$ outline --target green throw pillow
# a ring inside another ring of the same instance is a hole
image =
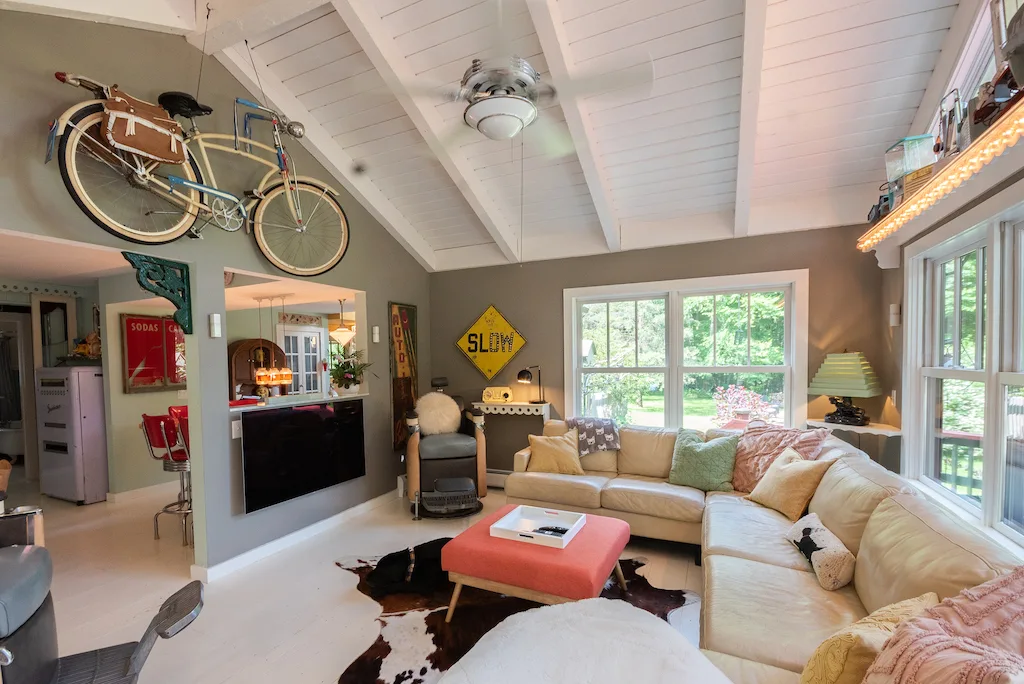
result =
[[[680,429],[677,437],[669,479],[670,484],[688,486],[704,491],[734,491],[731,483],[739,437],[738,435],[717,438],[706,442],[694,440],[692,430]]]

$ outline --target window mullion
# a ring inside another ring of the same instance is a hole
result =
[[[634,366],[639,367],[639,356],[638,352],[639,342],[639,328],[638,305],[638,301],[633,301],[634,309]]]
[[[752,332],[751,323],[751,298],[749,292],[746,296],[747,300],[747,334],[746,338],[747,344],[747,366],[752,365],[751,354],[751,336]]]
[[[952,364],[957,367],[961,366],[961,350],[960,346],[962,331],[961,332],[962,282],[961,258],[957,257],[954,261],[954,298],[952,330],[953,338]]]
[[[712,354],[711,365],[713,366],[717,365],[717,294],[712,299],[713,307],[712,314],[711,337]]]
[[[610,353],[610,330],[611,326],[610,313],[610,303],[605,301],[606,311],[606,368],[611,368]]]

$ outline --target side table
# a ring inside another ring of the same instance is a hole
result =
[[[807,427],[820,427],[829,428],[836,437],[864,451],[872,459],[896,474],[900,474],[901,466],[901,429],[895,426],[879,423],[870,423],[866,426],[853,426],[826,422],[822,420],[806,420]]]
[[[472,406],[481,410],[484,414],[508,417],[499,420],[492,428],[490,421],[486,422],[488,486],[503,488],[505,476],[513,470],[514,453],[528,445],[528,434],[541,434],[544,422],[550,419],[550,403],[536,404],[525,402],[491,403],[485,402],[473,402]]]

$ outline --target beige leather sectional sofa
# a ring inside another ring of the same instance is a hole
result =
[[[621,450],[583,457],[585,477],[526,472],[530,449],[516,453],[515,470],[506,480],[508,502],[548,506],[621,518],[630,523],[632,534],[701,545],[704,573],[700,641],[706,655],[738,684],[797,684],[801,670],[818,645],[830,635],[884,605],[933,591],[944,599],[1010,570],[1024,561],[960,519],[917,494],[912,484],[869,460],[864,453],[833,437],[826,442],[821,458],[837,459],[821,482],[808,508],[857,556],[854,582],[835,593],[822,589],[805,558],[783,536],[792,523],[781,514],[731,493],[708,493],[667,483],[675,437],[675,430],[629,427],[620,429]],[[563,421],[548,421],[544,434],[563,434],[567,428]]]

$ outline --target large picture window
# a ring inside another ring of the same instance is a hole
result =
[[[806,415],[806,271],[784,272],[566,290],[566,414],[614,418],[620,424],[706,429],[738,420],[758,418],[777,424],[802,425]]]

